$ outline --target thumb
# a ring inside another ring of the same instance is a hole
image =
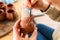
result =
[[[13,27],[13,34],[18,35],[19,35],[18,28],[19,30],[20,20],[18,20]]]
[[[31,37],[32,38],[35,40],[37,37],[37,29],[36,27]]]

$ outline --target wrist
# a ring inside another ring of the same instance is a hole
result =
[[[44,11],[45,11],[49,8],[50,4],[46,1],[43,1],[43,5],[41,10]]]

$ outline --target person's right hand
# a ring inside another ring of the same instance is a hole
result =
[[[32,8],[39,9],[40,10],[44,10],[48,7],[49,3],[47,0],[27,0],[27,7]]]
[[[27,5],[29,8],[33,8],[40,9],[41,8],[40,5],[41,7],[43,3],[42,0],[27,0]]]

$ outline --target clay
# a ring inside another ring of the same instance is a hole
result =
[[[13,21],[11,20],[15,20],[16,16],[16,12],[13,4],[8,4],[6,7],[6,15],[7,19]]]
[[[6,9],[15,9],[13,4],[8,4],[6,7]]]
[[[0,15],[0,20],[7,19],[10,20],[14,20],[16,17],[16,13],[15,15],[16,12],[14,8],[13,4],[8,4],[6,5],[2,2],[0,2],[0,10],[4,10],[0,13],[1,17]],[[5,16],[7,18],[4,18],[4,14]],[[2,18],[3,19],[1,19],[1,18]]]
[[[2,2],[0,2],[0,7],[3,7],[4,5],[4,3]]]
[[[7,7],[13,7],[13,4],[8,4]]]
[[[20,26],[20,32],[23,33],[23,38],[26,34],[30,34],[33,33],[34,29],[35,24],[34,26],[33,22],[32,22],[30,23],[28,24],[30,25],[24,26],[25,27]]]
[[[4,21],[6,17],[5,16],[4,10],[0,9],[0,21]]]
[[[23,37],[27,34],[33,33],[34,29],[34,22],[31,22],[32,17],[31,19],[30,14],[30,8],[23,6],[22,7],[22,11],[21,16],[20,29],[20,33],[23,33]],[[30,19],[27,19],[28,18]]]
[[[4,3],[2,2],[0,2],[0,9],[4,10],[4,13],[6,11],[6,7]]]
[[[7,11],[6,9],[6,18],[9,20],[14,20],[16,18],[15,15],[16,12],[12,9],[8,9]]]

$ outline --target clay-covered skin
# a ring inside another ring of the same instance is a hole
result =
[[[34,25],[30,24],[29,26],[25,26],[24,29],[21,25],[21,32],[25,34],[32,33],[34,29]]]
[[[11,9],[8,9],[6,12],[6,18],[9,20],[15,20],[16,16],[15,14],[16,14],[15,10]]]
[[[31,24],[33,23],[29,24],[29,26],[25,26],[23,29],[22,25],[20,29],[21,33],[23,33],[23,38],[26,34],[30,34],[33,33],[34,29],[34,25]]]
[[[21,33],[23,33],[25,37],[26,34],[30,34],[33,33],[34,29],[35,29],[35,25],[33,21],[31,21],[32,19],[28,19],[22,22],[21,20],[20,25],[20,29]],[[29,20],[30,20],[30,21],[29,21]]]
[[[4,21],[6,17],[4,11],[5,10],[0,9],[0,21]]]

